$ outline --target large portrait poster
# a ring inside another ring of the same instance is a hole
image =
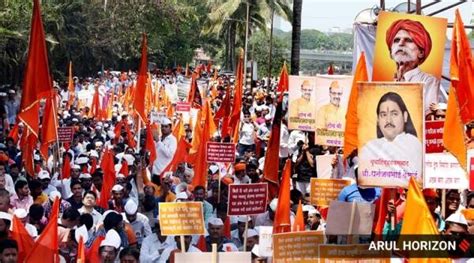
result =
[[[438,102],[439,90],[439,86],[442,69],[446,35],[447,19],[416,15],[400,13],[381,12],[378,17],[372,81],[389,81],[412,82],[420,82],[424,83],[425,89],[424,93],[425,97],[425,115],[430,114],[430,104]]]
[[[335,146],[339,147],[343,146],[343,138],[345,126],[345,117],[352,84],[353,76],[339,75],[320,75],[316,77],[316,129],[315,144],[322,145]]]
[[[398,187],[407,187],[410,177],[414,177],[422,185],[424,147],[423,141],[424,137],[423,106],[423,88],[421,83],[376,83],[362,82],[357,85],[359,93],[357,110],[359,125],[358,129],[359,153],[358,183],[363,186]]]
[[[288,129],[297,129],[305,131],[315,131],[316,107],[316,77],[311,77],[289,76],[289,122]]]

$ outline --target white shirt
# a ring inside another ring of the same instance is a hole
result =
[[[4,174],[5,180],[5,189],[9,192],[10,196],[16,193],[15,191],[14,184],[12,177],[8,174]]]
[[[288,140],[288,148],[289,154],[293,155],[293,162],[296,162],[296,160],[298,153],[298,147],[297,143],[300,141],[301,141],[305,142],[306,138],[305,133],[299,130],[293,130],[290,134]]]
[[[408,82],[420,82],[424,83],[424,104],[425,102],[424,109],[425,115],[430,112],[429,106],[432,103],[438,104],[439,86],[440,82],[437,78],[430,74],[421,71],[419,67],[415,67],[417,68],[411,70],[407,72],[403,75],[404,80]]]
[[[281,158],[283,158],[288,157],[289,151],[288,145],[289,139],[289,134],[288,127],[284,124],[282,122],[281,126],[280,137],[279,156]]]
[[[154,163],[153,166],[153,174],[161,174],[165,168],[166,168],[173,158],[177,148],[177,141],[175,137],[171,134],[167,136],[162,140],[155,143],[157,158]]]
[[[91,213],[90,213],[93,218],[93,222],[94,226],[98,226],[99,222],[101,222],[103,216],[99,212],[94,209],[93,209]],[[81,215],[83,214],[88,213],[84,207],[83,205],[78,211]]]
[[[253,124],[251,123],[247,123],[243,122],[241,126],[240,134],[240,138],[239,143],[245,145],[253,145],[254,143],[255,132],[255,128]]]
[[[173,236],[168,236],[164,242],[161,242],[158,238],[156,234],[152,234],[143,239],[142,246],[140,250],[140,262],[150,263],[159,262],[160,258],[164,251],[164,250],[172,247],[176,248],[176,243]]]

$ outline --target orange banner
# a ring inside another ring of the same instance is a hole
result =
[[[202,202],[179,202],[177,203],[159,203],[159,214],[160,226],[162,235],[203,235],[205,232],[203,215]]]
[[[315,262],[319,257],[318,249],[317,244],[324,244],[324,235],[322,231],[307,231],[303,232],[295,232],[276,234],[273,235],[273,244],[274,248],[273,252],[274,262],[286,262],[284,263],[293,262]]]
[[[346,186],[350,185],[350,181],[342,179],[331,179],[311,178],[311,186],[310,191],[311,189],[310,196],[311,204],[318,206],[329,206],[329,202],[333,200],[337,200],[338,195],[342,188]]]

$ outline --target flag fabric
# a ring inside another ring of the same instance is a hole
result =
[[[280,94],[278,100],[278,102],[282,102],[284,92],[287,92],[289,88],[289,81],[288,72],[286,64],[286,62],[284,62],[280,75],[278,84],[277,89],[277,93],[279,93]]]
[[[128,162],[123,158],[121,162],[121,168],[119,172],[121,174],[122,174],[127,177],[129,176],[129,171]]]
[[[133,102],[133,106],[139,117],[143,123],[147,123],[147,116],[145,110],[146,93],[148,74],[147,75],[148,70],[147,49],[147,37],[144,32],[142,36],[141,57],[140,64],[139,68],[135,94]]]
[[[100,96],[97,86],[95,89],[95,93],[94,93],[91,107],[90,112],[90,116],[88,117],[94,118],[95,116],[96,120],[101,120],[101,109],[100,100]]]
[[[70,177],[71,175],[71,166],[70,162],[71,162],[69,154],[65,154],[63,159],[62,174],[61,178],[64,179],[66,179]]]
[[[72,61],[69,62],[68,81],[68,95],[69,95],[67,104],[69,110],[69,107],[73,105],[75,97],[75,90],[73,78],[72,67]]]
[[[242,103],[242,99],[244,79],[243,72],[244,67],[243,62],[243,51],[241,51],[241,52],[235,75],[236,76],[235,80],[234,91],[233,106],[231,116],[229,122],[229,126],[233,132],[232,136],[233,135],[234,135],[236,131],[235,127],[237,127],[240,120]]]
[[[401,231],[401,235],[439,235],[439,231],[432,215],[427,205],[421,190],[420,189],[415,180],[414,177],[410,177],[409,186],[407,194],[405,212],[403,218],[403,222]]]
[[[231,239],[231,226],[230,217],[228,216],[227,215],[224,222],[223,233],[223,234],[226,238]]]
[[[221,136],[222,138],[226,138],[229,134],[229,122],[231,111],[231,95],[230,86],[227,86],[226,93],[226,94],[219,108],[214,117],[217,122],[217,124],[220,119],[222,119]]]
[[[145,150],[149,152],[150,156],[149,157],[149,162],[150,166],[153,166],[153,164],[157,157],[155,145],[155,143],[152,132],[152,128],[150,124],[151,123],[147,123],[146,128],[146,133]]]
[[[376,201],[376,213],[375,211],[376,219],[375,217],[376,222],[374,225],[374,233],[378,236],[382,235],[383,231],[384,225],[387,219],[386,217],[388,212],[387,208],[387,204],[391,196],[391,189],[385,188],[382,191],[381,197]]]
[[[15,124],[13,127],[9,132],[8,137],[13,139],[15,146],[18,143],[19,139],[19,123],[17,120]]]
[[[445,130],[449,130],[449,133],[443,133],[443,143],[445,148],[455,156],[464,170],[467,170],[467,149],[464,140],[464,125],[474,120],[474,93],[471,89],[474,85],[474,63],[472,59],[472,55],[469,42],[466,35],[463,23],[458,10],[456,10],[456,14],[452,37],[450,65],[451,86],[448,99],[448,104],[444,126]]]
[[[197,241],[196,247],[202,252],[207,252],[207,248],[206,241],[204,235],[201,235],[199,238],[198,243]]]
[[[184,137],[181,137],[178,142],[177,149],[171,161],[168,165],[163,171],[161,175],[162,176],[163,176],[165,172],[173,170],[175,170],[178,164],[184,162],[188,162],[189,154],[188,152],[192,145],[188,143]]]
[[[97,205],[105,209],[108,209],[108,200],[110,199],[112,187],[115,185],[115,176],[114,161],[114,156],[111,150],[106,150],[102,158],[101,167],[103,171],[104,176],[102,189],[100,193],[100,197]]]
[[[270,200],[277,196],[279,183],[279,172],[278,174],[280,158],[279,160],[280,136],[281,129],[282,107],[282,103],[278,103],[277,106],[274,119],[272,124],[270,136],[264,161],[264,169],[263,174],[264,180],[268,182],[268,192]]]
[[[86,252],[86,262],[88,263],[92,263],[101,262],[101,259],[99,251],[100,247],[100,243],[105,239],[105,236],[98,236],[93,242],[90,248]]]
[[[300,199],[298,206],[295,219],[293,224],[292,231],[293,232],[305,231],[305,223],[303,213],[301,200]]]
[[[458,9],[456,9],[455,18],[451,43],[450,69],[451,85],[456,91],[460,116],[463,124],[467,124],[474,121],[474,92],[472,88],[474,85],[474,62],[472,58],[472,54],[469,39],[467,36],[461,16]]]
[[[353,151],[357,149],[358,145],[358,135],[357,131],[358,127],[357,104],[358,96],[358,87],[357,82],[362,81],[368,81],[367,67],[364,53],[362,52],[358,61],[355,72],[352,85],[351,92],[349,99],[348,107],[346,115],[346,122],[344,136],[343,159],[346,159]]]
[[[329,75],[333,75],[334,73],[334,68],[332,63],[331,63],[328,68],[327,73]]]
[[[287,159],[287,160],[283,169],[282,179],[281,184],[279,190],[277,207],[275,213],[273,228],[273,233],[282,233],[291,231],[290,210],[290,191],[291,163],[291,159]]]
[[[47,160],[49,156],[48,151],[49,145],[57,141],[57,129],[58,125],[57,116],[56,104],[54,94],[46,99],[46,102],[42,119],[41,136],[41,141],[40,152],[45,160]]]
[[[57,196],[52,207],[52,211],[47,225],[41,234],[35,242],[33,248],[29,252],[28,256],[26,257],[25,262],[29,263],[30,262],[59,262],[59,253],[58,246],[59,248],[58,235],[58,228],[59,206],[60,200]]]
[[[84,241],[82,236],[79,237],[77,252],[77,258],[76,263],[84,263],[86,262],[85,251],[85,246]]]
[[[202,107],[202,100],[197,83],[197,78],[200,76],[196,73],[193,73],[192,76],[191,80],[191,84],[187,99],[187,102],[190,103],[193,108],[198,108],[198,109]]]
[[[29,252],[33,248],[34,242],[33,238],[31,237],[22,222],[15,215],[13,216],[12,229],[12,238],[17,241],[18,247],[18,262],[24,262],[24,260]]]

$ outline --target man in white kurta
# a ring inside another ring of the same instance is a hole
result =
[[[163,118],[161,125],[161,138],[157,141],[155,141],[155,145],[157,156],[157,158],[153,164],[153,174],[161,174],[164,170],[169,164],[173,158],[177,148],[177,142],[176,138],[172,134],[172,125],[171,121],[167,118]]]

